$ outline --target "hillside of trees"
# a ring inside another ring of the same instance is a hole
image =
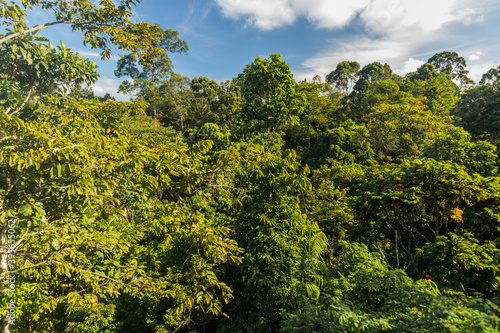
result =
[[[219,83],[206,77],[187,78],[175,73],[168,54],[188,52],[189,48],[178,32],[145,22],[133,22],[132,9],[140,0],[100,1],[0,0],[0,66],[0,306],[3,333],[266,332],[496,332],[500,330],[500,83],[500,67],[489,70],[478,83],[469,79],[465,58],[446,50],[433,56],[415,72],[400,77],[386,64],[376,62],[363,66],[349,59],[333,66],[329,75],[297,82],[280,54],[258,57],[230,81]],[[110,58],[112,46],[122,53],[114,74],[124,80],[119,90],[132,96],[130,102],[116,101],[112,96],[96,97],[89,87],[99,78],[96,64],[72,51],[64,43],[39,37],[39,30],[65,24],[82,33],[84,43],[101,51],[102,58]],[[24,18],[32,7],[52,12],[55,20],[33,28]]]

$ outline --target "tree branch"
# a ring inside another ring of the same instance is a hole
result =
[[[22,35],[47,28],[47,27],[59,24],[66,24],[85,25],[89,25],[91,24],[95,26],[102,27],[115,27],[119,28],[121,26],[116,26],[111,24],[99,23],[95,24],[97,23],[91,21],[85,22],[75,22],[74,20],[71,20],[67,21],[56,21],[39,25],[36,26],[29,29],[14,33],[6,36],[1,39],[0,40],[0,44],[1,44],[13,38],[20,37],[18,36]]]
[[[6,111],[7,114],[14,115],[20,111],[25,105],[29,99],[33,90],[33,87],[31,87],[25,99],[22,103],[14,112],[10,113],[9,112],[11,108],[8,108]]]

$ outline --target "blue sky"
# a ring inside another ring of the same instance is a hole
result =
[[[435,53],[443,51],[455,51],[467,60],[470,76],[477,81],[490,68],[500,65],[500,0],[372,0],[256,0],[143,0],[142,4],[134,8],[134,20],[160,24],[162,27],[177,30],[190,47],[188,55],[171,55],[175,72],[190,77],[205,76],[219,82],[235,77],[257,56],[265,57],[272,53],[280,53],[289,64],[297,80],[310,79],[317,74],[324,78],[340,62],[345,60],[358,61],[362,66],[375,61],[389,64],[396,73],[403,75],[417,68]],[[97,51],[85,48],[79,35],[61,27],[50,27],[43,32],[54,42],[61,39],[74,50],[98,63],[101,79],[92,87],[98,96],[108,92],[117,97],[116,89],[121,81],[113,75],[118,54],[111,60],[101,61],[97,55]],[[31,17],[31,22],[36,24],[48,19],[47,14],[36,11]]]

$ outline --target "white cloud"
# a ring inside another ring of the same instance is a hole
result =
[[[482,75],[492,68],[496,68],[498,65],[498,63],[475,63],[466,67],[469,72],[468,76],[473,80],[476,82],[480,82],[479,81],[482,77]]]
[[[112,78],[106,77],[100,77],[96,83],[91,86],[91,87],[96,96],[103,96],[107,93],[114,97],[118,100],[123,100],[121,101],[129,100],[129,96],[117,92],[121,81]]]
[[[484,18],[474,6],[475,2],[471,0],[422,0],[418,1],[402,0],[352,0],[348,1],[342,0],[216,0],[224,15],[233,19],[246,18],[246,24],[255,26],[263,30],[268,30],[288,25],[293,24],[298,17],[305,17],[319,28],[341,28],[350,23],[358,14],[369,29],[375,32],[386,32],[415,26],[427,31],[431,31],[441,28],[444,24],[455,21],[461,21],[465,23],[471,23],[479,21]]]
[[[379,33],[385,33],[413,27],[428,31],[436,30],[440,28],[446,23],[453,21],[457,19],[453,12],[453,5],[456,0],[430,0],[410,1],[386,0],[372,0],[369,5],[363,12],[361,16],[368,28]]]
[[[479,51],[477,52],[475,52],[469,55],[468,59],[471,61],[475,61],[479,60],[483,55],[484,57],[484,53]]]
[[[383,63],[388,63],[396,74],[404,75],[417,69],[425,62],[414,57],[425,46],[445,40],[449,43],[452,37],[445,24],[456,22],[468,24],[481,20],[483,10],[475,7],[473,0],[422,0],[418,2],[401,0],[371,0],[368,6],[362,10],[359,17],[365,25],[366,30],[359,32],[355,38],[351,37],[340,40],[336,39],[324,50],[303,62],[303,69],[295,75],[301,78],[310,78],[317,74],[324,76],[334,69],[339,62],[346,60],[354,60],[359,62],[361,66],[377,61]],[[425,59],[429,58],[432,54],[419,55]],[[482,56],[478,52],[473,58]],[[492,3],[493,0],[484,0]]]
[[[403,75],[418,68],[423,61],[413,59],[411,58],[415,46],[422,42],[421,38],[427,38],[428,36],[421,35],[412,37],[411,33],[404,31],[404,32],[388,36],[378,39],[371,39],[367,36],[354,38],[347,38],[343,40],[334,40],[328,49],[308,59],[302,63],[303,70],[296,72],[296,75],[299,79],[310,78],[317,74],[324,77],[335,68],[338,63],[342,61],[357,61],[362,66],[374,62],[386,63],[390,65],[394,72]]]
[[[215,0],[224,15],[231,19],[246,19],[246,26],[253,26],[263,30],[268,30],[293,24],[299,17],[305,18],[317,28],[333,29],[345,27],[356,20],[358,32],[346,37],[335,37],[325,43],[325,48],[302,63],[300,69],[294,71],[295,78],[300,80],[305,78],[309,79],[318,74],[324,77],[341,61],[358,61],[361,66],[374,62],[388,63],[395,72],[401,75],[414,71],[425,62],[417,58],[416,54],[426,59],[433,55],[420,52],[427,45],[436,44],[444,40],[448,46],[453,37],[451,31],[452,23],[466,25],[483,21],[490,5],[496,5],[497,0],[428,0],[413,1],[409,0],[235,0]],[[475,64],[473,69],[468,68],[475,79],[483,73],[484,65]],[[478,61],[484,54],[471,50],[468,56],[471,61]],[[464,41],[457,40],[458,45]]]
[[[80,51],[76,51],[80,56],[84,57],[88,57],[101,58],[101,56],[99,52]]]
[[[413,58],[409,58],[408,60],[403,63],[400,69],[396,69],[395,72],[400,75],[406,75],[407,73],[414,72],[425,63],[425,61],[419,60]]]
[[[296,18],[296,14],[292,8],[289,0],[216,0],[221,8],[224,15],[233,19],[237,19],[242,16],[247,18],[247,25],[254,25],[264,30],[268,30],[290,24],[294,22]]]
[[[346,26],[354,17],[369,5],[370,0],[352,0],[348,1],[328,0],[291,0],[289,3],[290,7],[294,10],[297,16],[304,16],[306,17],[319,28],[338,28]]]

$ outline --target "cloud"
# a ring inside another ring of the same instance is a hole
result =
[[[471,61],[475,61],[479,60],[483,55],[484,57],[484,53],[479,51],[477,52],[475,52],[469,55],[468,59]]]
[[[263,30],[269,30],[293,24],[298,17],[304,17],[317,27],[330,29],[345,27],[359,15],[365,25],[374,32],[381,32],[396,31],[401,28],[416,27],[429,31],[441,28],[444,24],[455,21],[462,21],[469,24],[484,19],[472,0],[422,0],[418,1],[398,0],[352,0],[348,1],[342,0],[215,0],[226,17],[233,19],[246,18],[246,26],[254,26]],[[489,2],[493,0],[485,0]]]
[[[118,100],[123,100],[121,101],[129,100],[129,96],[117,92],[119,86],[121,82],[115,79],[107,77],[99,78],[97,82],[91,86],[91,87],[96,96],[103,96],[107,93],[114,97]]]
[[[458,18],[453,12],[453,5],[456,0],[430,0],[410,1],[384,0],[372,0],[369,6],[363,12],[361,16],[367,27],[376,32],[381,33],[391,32],[414,27],[427,31],[437,30],[447,23],[455,20]]]
[[[404,75],[417,69],[427,59],[432,55],[431,51],[421,53],[426,46],[435,43],[450,42],[453,38],[447,25],[453,23],[469,24],[481,20],[483,9],[477,8],[471,0],[422,0],[418,2],[398,0],[371,0],[367,6],[360,12],[358,22],[363,24],[353,35],[341,39],[333,38],[328,46],[322,51],[306,60],[302,64],[302,69],[295,75],[301,78],[310,78],[317,74],[324,76],[330,72],[340,62],[345,60],[358,61],[361,66],[377,61],[383,63],[388,63],[396,74]],[[425,58],[422,60],[415,58],[417,54]],[[464,43],[459,38],[456,43]],[[481,54],[476,54],[472,58],[481,56]],[[492,0],[484,0],[491,4]]]
[[[414,72],[425,63],[425,61],[419,60],[413,58],[409,58],[407,61],[405,61],[399,69],[395,70],[397,74],[401,75],[405,75],[408,73]]]
[[[484,0],[480,2],[473,0],[422,0],[418,1],[402,0],[353,0],[349,1],[339,0],[215,0],[223,15],[234,20],[244,19],[246,27],[255,27],[262,30],[269,30],[294,24],[299,18],[305,18],[318,29],[332,29],[332,36],[322,50],[302,62],[299,69],[294,70],[295,79],[309,79],[318,74],[324,77],[342,61],[358,61],[361,66],[374,62],[388,63],[396,74],[402,75],[417,70],[432,54],[443,50],[426,51],[430,45],[449,45],[455,41],[460,46],[465,42],[453,33],[456,27],[484,21],[488,11],[499,0]],[[469,61],[478,61],[484,54],[479,52],[469,51]],[[475,63],[474,76],[486,66]],[[346,27],[353,28],[337,34],[334,30]]]
[[[352,0],[348,1],[326,0],[294,0],[289,1],[289,5],[294,11],[297,16],[304,16],[319,28],[340,28],[346,26],[351,21],[363,10],[369,5],[370,0]]]
[[[267,30],[291,24],[296,20],[296,14],[291,5],[291,1],[287,0],[216,0],[222,11],[225,16],[234,19],[238,19],[241,17],[247,17],[246,22],[247,26],[254,25],[263,30]]]
[[[74,51],[77,52],[80,56],[87,57],[101,58],[101,56],[99,52],[93,52],[85,51],[77,50],[79,51]]]
[[[492,68],[496,68],[499,64],[498,62],[496,63],[475,63],[466,67],[469,72],[468,76],[473,80],[476,82],[480,82],[479,81],[482,77],[482,75]]]
[[[381,38],[373,39],[367,35],[354,37],[350,36],[342,39],[334,39],[325,50],[309,58],[302,63],[302,69],[295,72],[295,76],[301,79],[310,78],[318,74],[323,77],[333,70],[339,62],[346,61],[357,61],[362,66],[375,62],[386,63],[390,65],[394,72],[403,75],[418,68],[424,61],[413,59],[412,57],[415,46],[421,44],[429,36],[420,34],[416,36],[406,30],[402,32]]]

